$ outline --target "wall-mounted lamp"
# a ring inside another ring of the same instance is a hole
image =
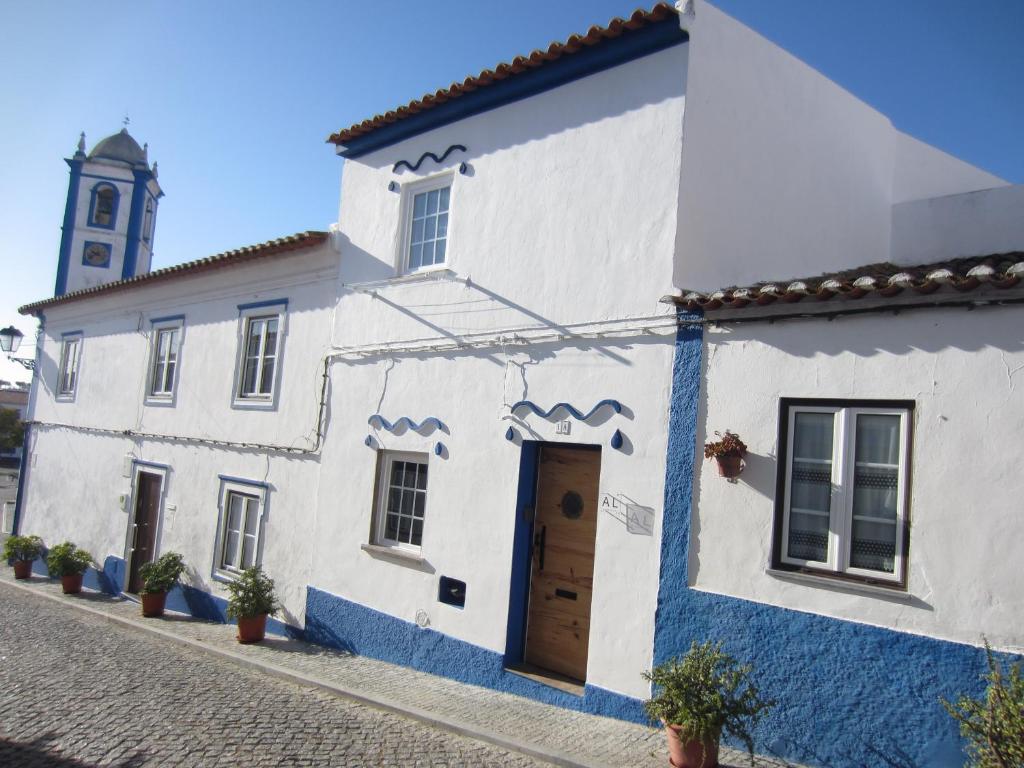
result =
[[[8,359],[18,363],[29,370],[35,370],[35,362],[34,358],[17,357],[12,354],[17,351],[24,336],[25,335],[12,325],[0,330],[0,350],[7,354]]]

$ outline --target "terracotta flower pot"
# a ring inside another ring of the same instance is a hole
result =
[[[258,642],[263,640],[265,636],[267,613],[252,617],[239,617],[237,621],[238,623],[238,641],[244,644]]]
[[[707,742],[703,742],[695,740],[683,741],[679,736],[680,726],[666,725],[665,727],[671,765],[675,768],[718,768],[719,743],[717,739]]]
[[[65,575],[61,577],[63,594],[77,594],[81,592],[84,573],[79,573],[77,574]]]
[[[22,580],[30,578],[32,569],[32,560],[16,560],[13,565],[15,579]]]
[[[742,472],[742,458],[738,455],[723,455],[716,457],[719,475],[728,478],[735,478]]]
[[[141,600],[142,614],[145,617],[158,617],[163,616],[165,609],[165,605],[167,594],[166,592],[157,592],[153,593],[148,593],[140,595]]]

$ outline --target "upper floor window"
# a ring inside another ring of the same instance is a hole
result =
[[[57,397],[73,397],[76,391],[79,375],[82,339],[81,334],[68,334],[63,337],[58,377],[57,392]]]
[[[829,401],[783,400],[781,415],[780,454],[785,462],[781,486],[778,493],[776,559],[780,565],[832,572],[875,580],[903,582],[905,563],[910,422],[913,404]]]
[[[440,177],[408,185],[404,190],[404,215],[403,262],[404,270],[410,272],[446,263],[452,180],[450,174]]]
[[[177,317],[154,320],[151,338],[151,349],[147,396],[148,400],[165,401],[173,401],[179,364],[179,357],[183,326],[183,318]]]
[[[116,221],[117,206],[119,195],[117,189],[112,184],[100,183],[93,188],[90,208],[89,225],[99,227],[113,229]]]
[[[265,406],[273,405],[277,380],[280,374],[280,362],[286,301],[239,306],[242,313],[241,346],[235,397],[236,402],[261,404]]]

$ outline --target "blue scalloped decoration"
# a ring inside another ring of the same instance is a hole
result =
[[[378,426],[393,434],[404,422],[410,430],[418,432],[422,429],[428,426],[432,426],[436,429],[447,433],[448,429],[444,423],[435,417],[428,417],[420,423],[417,423],[408,417],[404,416],[400,417],[393,423],[389,421],[380,414],[375,414],[368,418],[368,423],[372,426]]]
[[[432,152],[424,152],[415,164],[403,159],[397,161],[393,167],[393,172],[397,172],[403,165],[414,172],[418,170],[421,164],[428,158],[432,159],[436,163],[441,164],[452,152],[457,151],[467,152],[465,145],[455,144],[448,147],[443,154],[439,157]]]
[[[374,447],[375,440],[372,435],[367,435],[364,441],[364,444],[369,447]]]
[[[563,402],[557,403],[546,412],[530,400],[519,401],[510,408],[512,412],[524,407],[529,409],[543,418],[548,418],[560,408],[563,408],[580,421],[586,421],[602,408],[607,406],[613,409],[615,413],[621,413],[623,407],[619,401],[612,399],[603,399],[596,404],[585,415],[569,403]]]
[[[437,442],[434,447],[434,451],[435,455],[440,456],[442,455],[444,450],[444,446],[441,442]]]
[[[610,444],[612,448],[617,450],[621,448],[623,444],[623,437],[621,431],[617,428],[610,441]]]
[[[507,430],[505,434],[506,440],[510,441],[514,441],[516,434],[511,425]]]

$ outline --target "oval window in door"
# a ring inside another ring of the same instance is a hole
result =
[[[561,509],[564,516],[569,519],[577,519],[581,517],[583,510],[583,500],[580,494],[574,491],[567,491],[563,496],[561,502]]]

